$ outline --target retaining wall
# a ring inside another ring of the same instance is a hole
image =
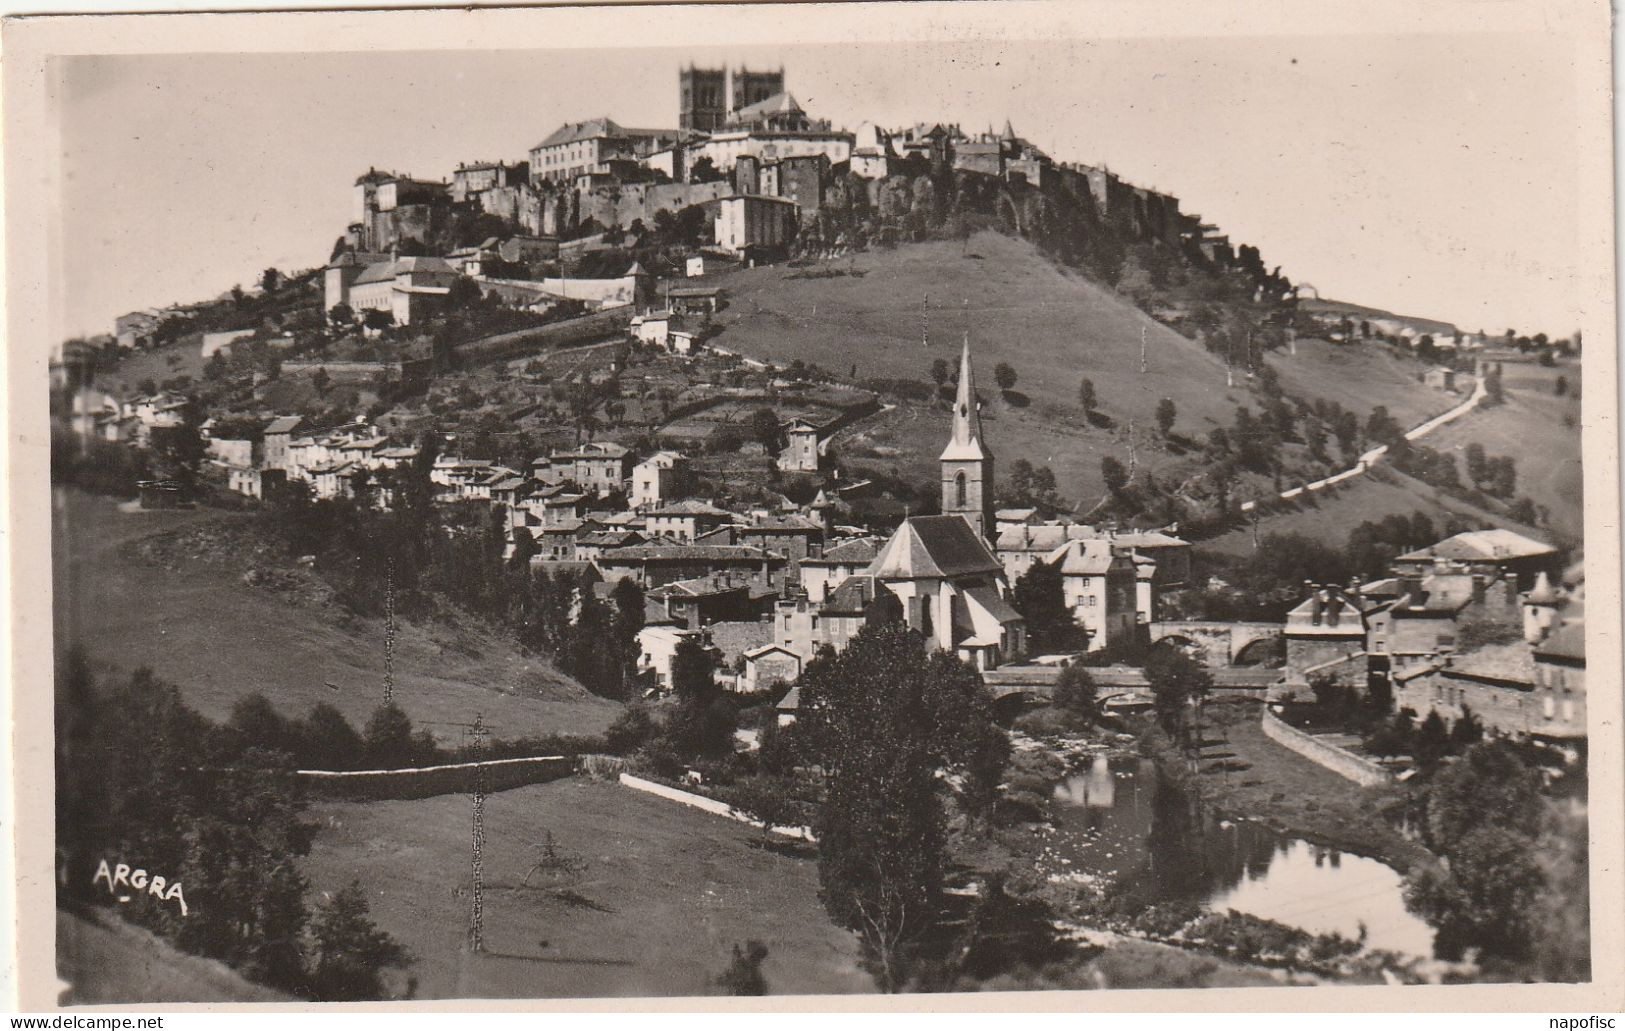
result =
[[[503,360],[537,352],[545,348],[557,348],[626,333],[633,313],[633,307],[628,305],[533,328],[518,330],[470,341],[455,348],[459,358],[467,362],[476,363]]]
[[[1265,708],[1262,717],[1262,729],[1265,735],[1290,750],[1362,786],[1375,786],[1393,782],[1392,774],[1379,765],[1321,740],[1287,724]]]
[[[361,801],[392,799],[415,799],[453,793],[470,793],[474,788],[476,771],[483,771],[485,791],[494,792],[550,781],[572,775],[577,768],[577,759],[569,755],[507,759],[403,769],[352,771],[298,770],[296,775],[311,797]]]
[[[740,822],[760,827],[761,823],[724,802],[637,777],[623,772],[618,779],[622,785],[722,816]],[[788,837],[811,841],[815,840],[810,829],[805,827],[780,827],[774,826],[771,832]]]

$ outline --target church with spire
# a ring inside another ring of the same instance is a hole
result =
[[[988,538],[996,528],[992,506],[993,460],[986,444],[977,403],[967,336],[962,352],[957,397],[949,439],[940,459],[942,499],[941,514],[908,517],[875,552],[870,563],[815,602],[803,593],[779,601],[775,614],[774,646],[796,657],[798,669],[824,644],[839,649],[870,620],[888,608],[926,639],[927,646],[949,652],[978,669],[990,669],[1026,652],[1026,622],[1010,603],[1010,581]]]
[[[986,445],[975,388],[967,333],[962,351],[951,435],[940,457],[941,493],[940,509],[943,513],[961,516],[969,522],[980,538],[989,541],[993,540],[996,528],[993,504],[994,471],[992,455]]]

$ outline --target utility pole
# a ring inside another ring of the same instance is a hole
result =
[[[393,555],[389,558],[386,580],[385,668],[383,701],[386,706],[392,704],[394,681],[393,665],[396,640],[394,569]]]
[[[1135,473],[1137,454],[1135,443],[1135,431],[1134,420],[1131,418],[1128,425],[1129,447],[1129,459],[1128,476],[1131,481]]]
[[[1233,362],[1233,337],[1227,333],[1226,336],[1226,358],[1227,388],[1234,388]]]
[[[929,300],[928,293],[922,296],[922,347],[928,349],[929,345],[929,334],[928,330],[929,322]]]
[[[1147,362],[1147,334],[1146,327],[1142,324],[1141,329],[1140,356],[1140,372],[1142,375],[1147,373],[1148,369]]]
[[[481,714],[476,713],[474,722],[467,732],[467,737],[472,741],[475,765],[472,804],[471,873],[471,895],[470,950],[475,953],[484,952],[483,925],[483,865],[485,782],[484,766],[479,764],[488,730],[484,727]]]

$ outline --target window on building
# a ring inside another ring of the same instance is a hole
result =
[[[962,471],[956,474],[955,481],[956,507],[963,508],[967,506],[967,482],[965,473]]]

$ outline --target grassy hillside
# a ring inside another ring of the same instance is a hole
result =
[[[1387,310],[1336,300],[1307,298],[1300,301],[1300,309],[1318,316],[1336,317],[1346,317],[1356,322],[1381,320],[1388,321],[1412,328],[1416,333],[1450,337],[1458,330],[1454,324],[1434,319],[1397,314]]]
[[[250,982],[220,962],[181,952],[146,930],[123,922],[115,915],[95,910],[77,913],[58,910],[56,921],[58,977],[70,985],[66,1005],[196,1002],[285,1002],[294,1000],[276,991]]]
[[[243,583],[245,562],[181,558],[160,564],[143,557],[136,545],[144,539],[223,516],[209,511],[125,511],[112,501],[71,491],[57,491],[53,537],[55,622],[58,644],[82,643],[95,661],[128,670],[144,665],[179,686],[188,702],[210,719],[224,719],[237,699],[259,691],[287,716],[303,716],[317,701],[333,704],[359,729],[381,699],[384,676],[384,629],[379,621],[348,618],[337,607]],[[621,707],[589,693],[542,660],[476,628],[401,624],[397,642],[394,698],[416,723],[467,721],[478,711],[505,737],[552,733],[593,733],[610,723]],[[461,744],[459,727],[429,726],[445,744]]]
[[[818,876],[814,860],[762,850],[759,830],[610,783],[573,779],[490,795],[485,809],[485,956],[467,951],[470,810],[467,796],[451,795],[417,801],[321,804],[313,812],[323,825],[304,868],[316,892],[334,891],[358,877],[367,888],[372,917],[412,951],[419,998],[536,998],[716,994],[711,980],[727,966],[733,945],[759,939],[770,951],[762,970],[773,994],[872,992],[874,982],[857,968],[856,939],[832,925],[817,899]],[[525,883],[549,834],[561,857],[582,865],[574,875]]]
[[[1145,468],[1160,469],[1183,460],[1155,438],[1154,409],[1164,396],[1173,399],[1179,411],[1174,433],[1196,438],[1232,418],[1235,407],[1249,398],[1243,385],[1227,391],[1222,361],[1156,322],[1109,289],[1056,266],[1025,241],[984,231],[966,243],[932,242],[861,253],[832,264],[842,275],[811,279],[806,269],[777,266],[737,271],[714,280],[729,290],[731,306],[718,317],[725,330],[714,342],[721,347],[784,364],[800,358],[843,377],[914,380],[929,387],[931,362],[939,357],[956,366],[963,336],[969,333],[991,448],[1003,466],[1019,456],[1052,467],[1067,497],[1099,497],[1099,457],[1110,453],[1127,462],[1132,420],[1137,461]],[[896,455],[911,475],[933,478],[949,415],[945,409],[905,409],[862,425],[851,438],[858,447]],[[1102,417],[1092,426],[1077,403],[1078,387],[1085,376],[1093,380]],[[993,381],[994,366],[1008,362],[1019,375],[1013,393],[1004,398]],[[1140,373],[1141,332],[1145,334],[1146,372]],[[928,301],[928,326],[922,326],[922,302]],[[922,346],[922,328],[928,330],[929,346]]]
[[[1425,441],[1436,449],[1460,452],[1470,443],[1477,442],[1491,455],[1513,455],[1516,460],[1518,495],[1526,495],[1548,510],[1551,533],[1569,541],[1580,541],[1584,533],[1580,427],[1581,403],[1574,391],[1581,377],[1578,364],[1547,368],[1508,364],[1503,366],[1504,405],[1472,414],[1437,431]],[[1564,397],[1555,396],[1555,382],[1560,375],[1566,379],[1571,391]]]
[[[762,267],[714,277],[731,295],[716,345],[784,365],[798,358],[845,377],[912,380],[929,386],[932,359],[957,360],[961,337],[969,330],[990,445],[1003,476],[1017,457],[1053,468],[1063,495],[1087,509],[1104,495],[1099,461],[1109,455],[1137,467],[1175,485],[1206,470],[1194,446],[1214,427],[1232,424],[1237,406],[1256,406],[1253,384],[1241,369],[1228,387],[1223,360],[1151,319],[1114,291],[1049,262],[1027,241],[985,232],[966,243],[931,242],[859,254],[822,268]],[[1267,357],[1290,397],[1335,400],[1364,419],[1373,407],[1383,404],[1403,425],[1414,425],[1460,401],[1420,382],[1424,367],[1377,345],[1344,347],[1305,339],[1294,354],[1279,352]],[[914,480],[932,480],[949,419],[947,407],[901,404],[838,437],[836,450],[849,462],[891,461]],[[1153,419],[1160,399],[1173,399],[1177,412],[1172,441],[1161,439]],[[1100,411],[1092,423],[1077,404],[1078,385],[1085,376],[1094,382]],[[1005,398],[993,382],[994,366],[1007,361],[1019,374],[1014,392]],[[929,300],[929,346],[922,346],[922,302]],[[1288,483],[1325,473],[1288,467]],[[1288,451],[1290,462],[1301,462],[1301,450]],[[1268,487],[1261,478],[1249,483],[1255,491]],[[1146,372],[1140,372],[1143,329]]]
[[[1364,417],[1377,406],[1384,406],[1402,426],[1412,427],[1459,404],[1467,396],[1429,388],[1420,380],[1428,365],[1396,355],[1382,344],[1342,345],[1318,339],[1299,339],[1295,354],[1283,350],[1266,356],[1266,363],[1276,371],[1286,394],[1308,400],[1323,399],[1336,402]]]

